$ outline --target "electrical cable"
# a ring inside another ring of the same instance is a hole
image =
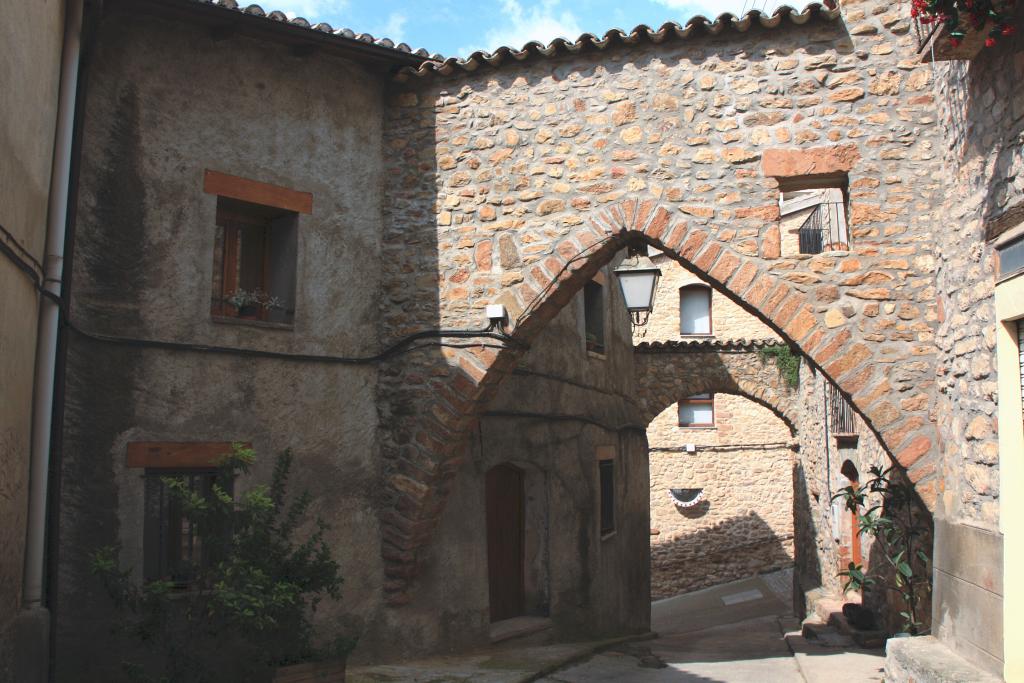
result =
[[[65,327],[86,338],[101,342],[135,347],[211,353],[249,357],[258,357],[299,362],[312,362],[356,365],[380,362],[400,353],[424,347],[420,346],[405,348],[413,342],[423,339],[459,338],[480,338],[497,339],[509,345],[500,348],[518,347],[527,348],[525,344],[514,339],[505,333],[494,331],[495,324],[479,330],[426,330],[403,337],[377,354],[360,357],[348,357],[328,355],[301,354],[234,347],[125,337],[88,332],[74,325],[69,321],[64,322]]]
[[[484,411],[480,416],[484,418],[512,418],[537,419],[548,421],[579,422],[596,426],[610,432],[640,432],[646,435],[646,426],[626,423],[622,425],[613,426],[585,416],[528,412],[524,411],[497,411]]]
[[[522,320],[527,317],[544,297],[547,292],[557,283],[561,276],[569,267],[573,263],[582,258],[589,252],[597,247],[603,246],[616,238],[616,235],[609,235],[585,248],[569,259],[547,284],[523,310],[517,318],[515,322],[516,327],[518,328]]]
[[[697,451],[709,451],[720,452],[750,450],[776,450],[789,449],[791,444],[783,442],[771,442],[773,443],[755,444],[736,444],[714,445],[696,445]],[[650,447],[649,450],[653,452],[687,452],[686,445],[675,447]]]
[[[43,287],[46,281],[44,267],[32,254],[19,243],[12,233],[0,224],[0,233],[5,239],[0,242],[0,250],[32,283],[34,288],[42,295],[52,300],[60,306],[61,298]]]

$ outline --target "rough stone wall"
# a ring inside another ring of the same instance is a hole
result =
[[[476,325],[483,305],[500,301],[510,309],[512,336],[527,342],[623,244],[625,234],[641,234],[655,246],[705,272],[719,289],[756,307],[851,395],[899,461],[911,468],[927,501],[935,500],[930,462],[934,436],[929,418],[935,313],[928,210],[937,193],[933,95],[928,91],[929,69],[914,62],[906,17],[883,3],[854,3],[844,10],[845,23],[816,22],[677,40],[517,62],[495,70],[485,66],[454,78],[407,76],[392,92],[386,140],[394,206],[387,229],[405,274],[395,279],[395,288],[440,288],[436,318],[450,326]],[[515,362],[515,351],[460,352],[408,370],[412,376],[438,376],[438,387],[418,385],[401,401],[437,418],[395,427],[406,443],[422,428],[424,441],[463,444],[473,423],[472,416]],[[407,502],[387,532],[395,542],[389,558],[396,601],[407,599],[403,589],[444,505],[444,491],[461,456],[459,446],[434,450],[413,445],[402,456],[396,442],[388,481],[393,496]],[[781,259],[776,177],[806,173],[808,165],[817,172],[848,172],[854,251]],[[414,252],[437,247],[438,262]],[[889,379],[894,363],[900,363],[899,380]],[[402,462],[421,462],[418,471]]]
[[[1018,457],[1017,453],[1000,453],[996,432],[997,392],[995,358],[996,321],[993,296],[996,277],[996,259],[992,241],[1001,231],[1014,227],[1024,214],[1024,88],[1019,75],[1024,72],[1024,40],[1019,29],[1024,18],[1024,6],[1015,10],[1016,35],[1000,38],[995,47],[984,49],[971,60],[936,63],[933,87],[939,109],[938,118],[944,137],[940,151],[945,179],[945,200],[935,219],[947,229],[936,231],[938,327],[937,402],[935,412],[942,441],[941,479],[944,487],[941,503],[942,524],[936,524],[935,632],[939,640],[970,661],[996,674],[1003,674],[1003,609],[1002,582],[982,579],[969,558],[983,557],[987,566],[1003,562],[1000,510],[1000,456]]]
[[[4,45],[0,69],[0,91],[7,93],[0,111],[0,225],[14,237],[15,245],[0,236],[0,240],[17,251],[24,249],[39,263],[43,261],[47,208],[56,117],[64,16],[63,2],[20,3],[16,0],[0,0],[0,16],[20,18],[0,22],[0,44]],[[12,659],[15,636],[8,629],[21,606],[27,498],[33,380],[39,300],[31,281],[11,262],[0,254],[0,448],[0,572],[0,681],[14,680]]]
[[[661,598],[792,564],[793,512],[791,431],[783,421],[769,409],[737,394],[716,393],[714,399],[715,427],[684,428],[678,425],[678,403],[669,404],[646,428],[651,451],[651,597]],[[662,271],[652,315],[645,326],[634,329],[634,343],[688,339],[680,333],[679,289],[703,281],[666,256],[654,255],[653,260]],[[777,334],[757,318],[720,293],[711,292],[712,333],[716,339],[779,339]],[[678,508],[669,496],[669,488],[702,488],[706,499],[693,508]],[[685,444],[695,444],[696,453],[684,452]]]
[[[679,428],[676,404],[668,407],[648,426],[651,469],[651,530],[652,598],[662,598],[793,564],[793,503],[791,434],[784,422],[769,409],[740,396],[718,393],[715,397],[715,428]],[[704,500],[691,508],[678,508],[670,498],[669,488],[704,488]],[[685,452],[685,444],[695,444],[696,452]]]
[[[680,287],[693,284],[705,284],[702,280],[670,258],[656,254],[651,259],[662,271],[655,298],[654,310],[647,324],[634,330],[634,343],[673,340],[687,337],[680,332]],[[712,335],[719,339],[779,339],[778,334],[756,317],[729,298],[712,290],[711,300],[712,314]]]
[[[941,147],[948,192],[936,219],[953,228],[936,232],[936,250],[939,260],[936,278],[940,307],[940,323],[937,335],[940,363],[936,366],[940,399],[937,407],[944,443],[944,513],[951,519],[994,530],[999,526],[998,446],[995,433],[996,385],[993,363],[995,344],[994,286],[995,282],[995,251],[990,241],[1002,215],[1005,228],[1014,227],[1008,216],[1024,210],[1024,87],[1017,76],[1024,71],[1024,39],[1019,31],[971,60],[935,64],[935,89],[945,144]],[[1018,19],[1024,10],[1017,8]]]

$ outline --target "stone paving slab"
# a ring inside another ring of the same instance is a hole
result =
[[[805,683],[799,669],[779,631],[776,616],[766,616],[698,631],[664,636],[648,643],[629,644],[595,656],[586,662],[554,673],[540,680],[544,683],[600,683],[618,681],[625,683],[678,683],[703,682],[754,683]],[[646,649],[653,657],[644,657]]]
[[[809,683],[834,683],[838,681],[848,681],[860,683],[875,683],[884,680],[885,655],[884,648],[866,649],[856,646],[849,637],[833,631],[832,637],[820,638],[817,641],[803,637],[800,623],[796,620],[780,619],[779,623],[787,644],[804,679]]]
[[[635,640],[652,638],[655,634],[643,634],[612,639],[489,651],[473,654],[431,658],[395,664],[353,668],[348,670],[346,678],[347,683],[386,683],[390,682],[425,683],[458,683],[471,681],[475,683],[527,683],[554,671],[585,659],[605,649]]]

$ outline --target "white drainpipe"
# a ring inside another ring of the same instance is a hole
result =
[[[49,475],[56,356],[60,310],[57,302],[46,296],[41,296],[35,364],[28,520],[23,583],[23,607],[36,610],[42,606],[48,481]],[[60,297],[68,204],[72,143],[79,71],[83,9],[83,0],[67,0],[57,117],[49,197],[44,266],[45,276],[44,289]]]

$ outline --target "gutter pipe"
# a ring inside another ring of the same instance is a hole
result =
[[[23,607],[29,610],[42,609],[45,572],[46,519],[54,393],[62,282],[76,99],[78,84],[84,0],[67,0],[54,150],[49,193],[43,288],[53,296],[41,296],[40,301],[33,395],[29,502],[23,585]]]

